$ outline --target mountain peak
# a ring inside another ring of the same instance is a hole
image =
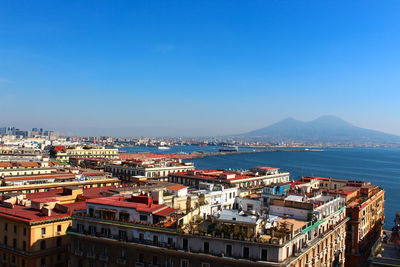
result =
[[[257,138],[261,139],[278,141],[287,140],[305,142],[323,142],[346,143],[358,144],[361,143],[400,143],[400,136],[393,135],[357,127],[349,123],[338,117],[330,115],[324,115],[314,120],[305,122],[289,117],[266,127],[243,134],[242,136]]]
[[[342,123],[347,124],[351,124],[342,119],[338,117],[331,115],[324,115],[310,122],[315,122],[332,123]]]

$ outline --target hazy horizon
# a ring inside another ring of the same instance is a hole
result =
[[[89,127],[85,126],[78,128],[74,128],[74,127],[62,129],[48,128],[44,128],[40,126],[34,126],[26,128],[19,127],[14,125],[3,125],[2,126],[0,122],[0,127],[7,126],[14,126],[23,130],[30,130],[33,128],[42,128],[45,130],[55,130],[66,136],[101,136],[124,137],[188,137],[186,138],[195,137],[215,137],[232,136],[245,133],[263,128],[282,121],[286,119],[292,119],[304,122],[309,122],[322,117],[329,116],[334,116],[325,114],[309,120],[305,120],[297,119],[293,117],[287,117],[280,120],[255,128],[240,132],[225,133],[219,134],[201,134],[203,129],[199,128],[196,135],[185,134],[183,127],[182,130],[182,134],[178,135],[174,133],[181,128],[175,128],[171,129],[165,128],[163,130],[164,134],[156,134],[160,132],[160,129],[156,127],[151,127],[131,128],[127,127],[123,128],[103,128]],[[364,128],[378,131],[385,133],[392,134],[394,133],[385,132],[378,129]],[[343,120],[355,126],[360,127],[345,120]],[[343,119],[338,117],[336,118]]]
[[[397,102],[400,97],[400,38],[399,1],[365,1],[361,2],[329,1],[288,2],[284,1],[239,1],[163,2],[99,1],[95,3],[67,1],[3,1],[0,11],[0,125],[29,129],[39,127],[80,135],[140,136],[215,136],[242,133],[264,127],[288,117],[304,121],[309,121],[326,114],[337,116],[359,127],[400,135],[400,107]]]

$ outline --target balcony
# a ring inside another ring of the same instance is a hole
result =
[[[109,258],[107,255],[102,254],[102,255],[99,256],[99,259],[103,261],[106,261],[107,262]]]
[[[75,255],[78,256],[83,256],[83,251],[78,249],[77,248],[74,252]]]
[[[124,258],[119,258],[121,257],[117,258],[116,262],[118,263],[116,264],[125,265],[127,264],[127,260]]]
[[[88,252],[87,254],[87,258],[94,259],[96,258],[96,254],[92,252]]]

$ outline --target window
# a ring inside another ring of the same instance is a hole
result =
[[[96,234],[96,230],[95,226],[91,225],[89,227],[89,231],[90,235],[94,236]]]
[[[189,267],[189,261],[186,259],[182,259],[181,262],[181,267]]]
[[[23,228],[23,234],[25,237],[27,233],[26,228]]]
[[[17,240],[15,239],[13,239],[13,248],[16,248],[17,246]]]
[[[45,236],[46,232],[46,228],[41,228],[41,232],[42,236]]]
[[[261,254],[261,260],[266,261],[268,260],[268,253],[267,249],[262,249]]]
[[[168,237],[168,244],[171,245],[172,245],[173,241],[171,237]]]
[[[248,259],[249,257],[249,247],[243,247],[243,258]]]
[[[152,263],[153,265],[157,265],[158,263],[158,257],[157,256],[153,256],[152,259]]]
[[[84,228],[83,224],[77,224],[77,229],[79,233],[83,233],[84,229]]]
[[[25,261],[26,260],[22,259],[21,264],[22,267],[25,267]]]
[[[4,226],[4,231],[8,231],[8,224],[6,222]]]
[[[226,256],[232,256],[232,245],[226,245]]]
[[[127,241],[127,235],[126,231],[119,230],[119,237],[120,239],[125,241],[126,239]]]
[[[42,258],[41,261],[41,266],[43,266],[44,267],[46,262],[45,258]]]
[[[23,241],[23,249],[25,252],[26,248],[26,241]]]
[[[57,247],[61,247],[62,241],[61,237],[57,237],[56,242]]]
[[[7,246],[8,244],[8,243],[7,240],[8,242],[7,236],[4,236],[4,245]]]
[[[251,204],[247,204],[247,209],[248,211],[252,211],[253,209],[253,205]]]
[[[141,253],[138,255],[137,262],[139,263],[143,263],[144,261],[144,255],[145,254]]]
[[[147,215],[140,215],[140,221],[147,221]]]
[[[153,243],[156,244],[158,243],[158,237],[159,236],[155,235],[153,237]]]
[[[139,239],[140,241],[144,241],[144,234],[142,233],[139,234]]]
[[[14,227],[13,231],[16,235],[17,231],[17,226],[15,224]]]
[[[204,246],[204,252],[207,253],[209,252],[209,242],[204,242],[203,248]]]
[[[185,237],[185,239],[183,239],[183,246],[182,244],[183,250],[187,250],[188,248],[188,241]]]
[[[42,250],[46,248],[46,245],[45,240],[42,240],[40,244],[40,246]]]
[[[60,233],[62,229],[62,226],[61,225],[57,225],[57,232]]]

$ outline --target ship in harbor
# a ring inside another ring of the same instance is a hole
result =
[[[158,150],[168,150],[171,148],[168,146],[158,146],[158,148],[157,146]]]
[[[219,152],[235,152],[239,151],[238,147],[236,146],[223,146],[225,147],[220,147],[219,150]]]

